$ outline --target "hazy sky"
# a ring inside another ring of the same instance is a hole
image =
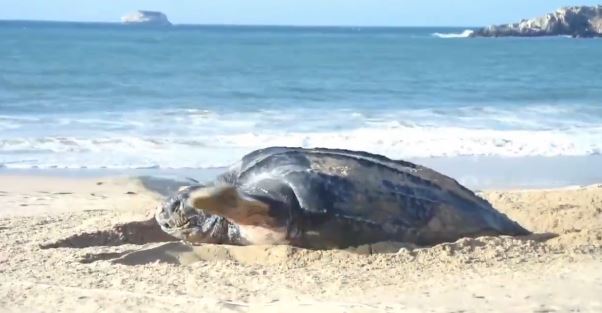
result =
[[[542,0],[143,0],[0,0],[0,19],[91,21],[119,21],[120,17],[126,13],[137,9],[158,10],[166,13],[173,23],[188,24],[247,24],[280,25],[371,25],[396,26],[474,26],[515,21],[525,17],[538,16],[562,6],[571,5],[593,5],[600,1]]]

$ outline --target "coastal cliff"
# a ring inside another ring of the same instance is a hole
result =
[[[161,12],[149,11],[144,11],[140,10],[140,11],[133,12],[121,18],[122,23],[126,24],[135,25],[141,25],[164,26],[170,26],[172,25],[165,14]]]
[[[525,19],[517,23],[499,25],[495,25],[475,30],[471,37],[498,37],[511,36],[528,37],[551,36],[594,37],[602,37],[602,5],[596,6],[577,6],[561,8],[544,16],[531,19]]]

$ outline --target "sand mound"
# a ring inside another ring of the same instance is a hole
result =
[[[156,242],[164,242],[175,241],[178,240],[168,235],[161,230],[154,218],[152,218],[142,221],[137,221],[125,223],[121,223],[108,230],[102,230],[90,232],[84,232],[77,234],[52,242],[41,244],[40,248],[44,249],[65,247],[70,248],[80,248],[98,246],[111,246],[127,244],[137,244],[139,245]]]
[[[178,265],[188,265],[198,262],[209,262],[226,261],[249,265],[279,265],[291,267],[308,266],[318,266],[325,263],[332,264],[359,263],[369,260],[392,264],[407,263],[427,264],[436,262],[457,263],[483,263],[514,259],[521,263],[529,258],[537,258],[552,252],[561,252],[559,248],[547,245],[545,241],[556,236],[552,234],[543,234],[519,238],[505,236],[497,237],[464,238],[452,243],[446,243],[430,247],[420,247],[406,243],[384,242],[341,250],[328,250],[322,251],[310,250],[288,246],[234,246],[209,244],[194,246],[181,242],[174,242],[146,244],[135,249],[119,253],[89,253],[84,255],[79,262],[88,263],[99,261],[112,260],[112,263],[132,266],[159,263]],[[599,251],[600,247],[593,249]]]
[[[155,263],[165,263],[181,265],[187,265],[201,261],[229,261],[238,262],[242,264],[252,264],[267,265],[287,262],[291,254],[295,253],[295,248],[288,246],[253,246],[243,247],[220,245],[191,246],[181,242],[173,242],[171,243],[161,244],[129,253],[113,260],[112,262],[117,264],[132,265],[141,265]]]
[[[388,253],[397,253],[409,245],[401,243],[394,243],[386,242],[338,251],[315,251],[283,245],[275,246],[248,246],[208,245],[193,246],[180,242],[173,242],[157,245],[126,254],[112,261],[117,264],[132,265],[140,265],[159,262],[182,265],[187,265],[201,261],[230,261],[242,264],[253,265],[297,264],[305,264],[319,262],[325,257],[336,258],[342,260],[353,258],[360,254],[364,255]]]
[[[560,235],[548,242],[550,246],[569,249],[579,247],[585,248],[592,247],[598,247],[602,245],[602,184],[593,186],[548,190],[535,190],[500,192],[487,192],[482,195],[491,202],[493,206],[532,231],[539,233],[552,233]]]
[[[159,262],[182,265],[187,265],[201,261],[230,261],[250,265],[264,265],[287,264],[293,266],[305,266],[318,265],[324,262],[336,263],[357,262],[370,256],[374,260],[393,262],[417,262],[426,263],[455,258],[463,262],[483,262],[516,258],[524,259],[539,256],[549,253],[553,249],[543,243],[541,237],[547,239],[551,236],[539,236],[535,239],[531,238],[516,238],[504,236],[498,237],[465,238],[452,243],[447,243],[434,246],[421,248],[403,243],[385,242],[342,250],[330,250],[320,251],[310,250],[288,246],[241,246],[211,245],[191,246],[181,242],[174,242],[156,245],[129,253],[112,261],[115,263],[127,265],[140,265]]]

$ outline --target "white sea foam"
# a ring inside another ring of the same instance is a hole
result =
[[[393,158],[472,155],[505,156],[545,156],[598,154],[602,152],[602,128],[574,131],[529,131],[477,130],[461,128],[411,127],[390,126],[379,128],[362,128],[339,132],[275,132],[269,133],[249,132],[211,136],[177,137],[101,137],[97,138],[53,137],[13,139],[0,141],[1,163],[10,168],[27,168],[31,167],[50,168],[146,168],[151,167],[174,168],[204,168],[230,165],[245,153],[258,148],[275,145],[280,146],[324,147],[365,150],[383,154]]]
[[[438,32],[431,34],[434,36],[440,38],[450,39],[453,38],[467,38],[473,35],[474,31],[469,29],[467,29],[462,32],[463,33],[438,33]]]
[[[24,116],[0,116],[0,166],[12,168],[147,168],[151,167],[172,168],[201,168],[227,166],[252,150],[268,146],[326,147],[364,150],[386,155],[393,158],[436,157],[469,155],[482,156],[548,156],[601,154],[602,150],[602,124],[598,108],[584,106],[559,108],[547,106],[533,106],[511,109],[504,109],[482,106],[478,108],[463,107],[459,108],[422,109],[376,112],[372,111],[291,109],[279,111],[232,112],[222,113],[199,110],[172,110],[70,115],[42,116],[31,118]]]

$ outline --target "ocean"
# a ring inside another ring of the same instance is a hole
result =
[[[602,154],[602,41],[558,37],[529,39],[511,38],[467,38],[463,28],[274,27],[212,26],[177,26],[169,28],[143,28],[109,24],[60,23],[0,21],[0,167],[11,169],[51,168],[124,169],[151,168],[169,169],[222,167],[230,164],[251,150],[272,145],[343,148],[365,150],[400,159],[485,156],[498,158],[591,156]]]

